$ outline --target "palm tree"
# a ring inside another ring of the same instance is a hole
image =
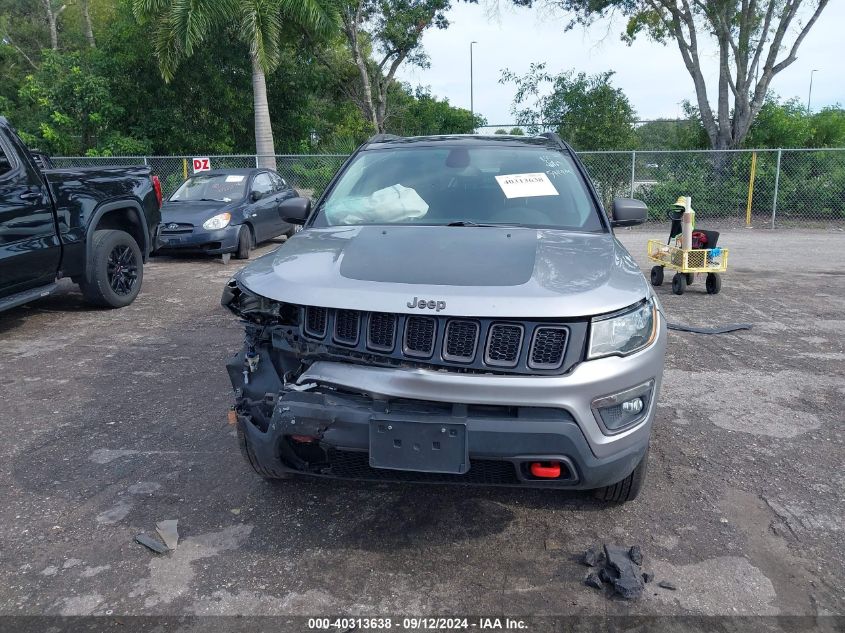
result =
[[[275,150],[267,99],[266,74],[273,71],[279,63],[281,29],[284,20],[292,20],[308,30],[323,32],[329,31],[336,22],[328,0],[133,0],[133,9],[137,19],[153,23],[155,51],[163,78],[168,82],[172,79],[180,63],[192,55],[205,39],[222,30],[233,29],[237,37],[248,46],[251,65],[254,106],[256,153],[259,157],[259,166],[275,168]]]

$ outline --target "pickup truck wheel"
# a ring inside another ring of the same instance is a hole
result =
[[[94,232],[88,266],[85,276],[80,281],[80,286],[85,299],[95,305],[114,308],[123,307],[133,302],[141,288],[143,276],[143,259],[139,246],[131,235],[121,230],[98,230]]]
[[[638,495],[643,485],[646,478],[648,459],[648,448],[641,461],[630,475],[624,479],[612,485],[597,489],[593,491],[595,498],[604,501],[622,503],[634,500]]]
[[[249,443],[249,441],[244,433],[238,424],[237,431],[237,440],[242,455],[245,460],[255,472],[257,474],[268,481],[277,480],[293,479],[296,475],[283,471],[264,467],[260,464]]]
[[[247,226],[241,225],[238,234],[238,246],[235,254],[235,258],[244,260],[249,259],[252,246],[252,235],[250,230]]]

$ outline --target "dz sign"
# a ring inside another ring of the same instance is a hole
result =
[[[210,159],[207,157],[203,157],[199,158],[192,158],[193,169],[193,173],[197,173],[205,171],[209,171],[211,168],[210,163]]]

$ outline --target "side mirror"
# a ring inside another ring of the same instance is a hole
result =
[[[288,223],[300,225],[304,224],[311,212],[311,199],[303,197],[295,197],[284,200],[279,206],[279,212],[283,220]]]
[[[611,226],[616,227],[622,227],[638,225],[646,221],[648,213],[648,209],[645,203],[639,200],[627,198],[617,198],[613,200]]]
[[[264,197],[263,193],[259,191],[252,191],[250,194],[250,199],[252,202],[256,202],[260,200]]]

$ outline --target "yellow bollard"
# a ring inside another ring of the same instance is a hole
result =
[[[183,181],[186,181],[188,177],[188,163],[186,158],[184,159],[183,160]]]
[[[752,198],[753,198],[754,183],[756,175],[757,153],[753,151],[752,157],[748,193],[746,219],[746,226],[751,227]]]

